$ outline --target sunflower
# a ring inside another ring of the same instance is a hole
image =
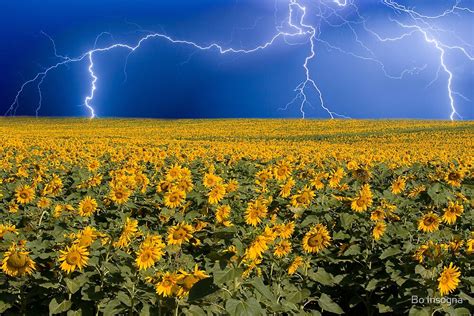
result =
[[[45,197],[41,197],[41,199],[40,197],[37,203],[37,207],[41,208],[42,209],[47,208],[51,205],[51,201],[50,199]]]
[[[166,175],[166,178],[171,181],[172,181],[181,177],[182,167],[176,164],[172,166],[171,167],[168,171]]]
[[[10,276],[17,277],[15,276],[31,275],[36,268],[34,261],[30,257],[28,252],[23,247],[18,245],[14,243],[10,247],[4,254],[2,262],[2,269],[4,273]]]
[[[305,235],[302,242],[303,244],[303,248],[306,252],[311,253],[316,253],[326,248],[330,244],[331,238],[327,229],[324,225],[318,224],[309,230]]]
[[[136,266],[141,270],[145,270],[154,265],[161,257],[163,253],[159,250],[153,247],[140,247],[140,248],[136,254],[137,254],[136,262]]]
[[[32,188],[28,185],[24,185],[19,187],[18,187],[15,192],[16,201],[21,204],[25,204],[29,203],[34,200],[35,196],[35,192],[33,188]]]
[[[186,196],[185,192],[176,188],[173,188],[173,189],[167,192],[164,197],[164,202],[165,206],[169,208],[173,208],[181,206],[185,200]]]
[[[306,207],[310,205],[315,195],[314,191],[311,190],[307,187],[304,188],[298,192],[298,194],[292,196],[291,204],[295,207]]]
[[[98,234],[95,228],[88,226],[87,226],[75,236],[76,238],[75,242],[74,243],[82,247],[89,247],[94,241],[98,236]]]
[[[228,220],[230,216],[231,211],[231,207],[228,205],[222,205],[216,208],[216,220],[217,222],[226,226],[230,226],[231,224],[232,223]]]
[[[206,173],[204,176],[203,183],[206,188],[211,188],[221,183],[222,183],[222,178],[212,173]]]
[[[363,185],[356,198],[352,199],[351,208],[353,211],[360,212],[366,211],[372,204],[373,202],[373,194],[372,194],[370,186],[368,184],[364,184],[366,185]]]
[[[61,263],[60,268],[64,271],[68,273],[74,272],[76,268],[82,271],[82,268],[86,266],[89,259],[89,253],[86,248],[75,244],[69,247],[64,250],[60,250],[59,260]]]
[[[386,225],[383,221],[379,221],[375,226],[372,233],[375,240],[379,240],[384,233],[386,229]]]
[[[470,254],[474,253],[474,239],[469,239],[466,243],[466,251],[469,255]]]
[[[286,239],[290,238],[294,231],[295,227],[295,226],[294,222],[290,222],[286,224],[279,224],[274,226],[273,229],[274,233],[280,238],[282,239]]]
[[[112,186],[109,195],[110,199],[117,204],[123,204],[127,202],[131,194],[130,190],[125,186],[121,185],[117,185],[119,186]]]
[[[264,252],[268,249],[268,244],[270,241],[268,237],[263,235],[258,235],[251,244],[246,250],[244,255],[245,259],[252,261],[256,259],[258,259],[262,257]]]
[[[293,261],[289,267],[288,270],[288,274],[291,275],[295,274],[298,268],[304,265],[304,261],[302,257],[301,256],[297,256]]]
[[[398,194],[404,191],[406,186],[406,181],[404,178],[400,177],[399,177],[392,183],[391,188],[391,192],[394,194]]]
[[[279,196],[286,198],[290,196],[292,188],[293,188],[295,184],[295,180],[293,178],[289,178],[285,184],[280,185],[280,191]]]
[[[385,211],[383,209],[379,208],[373,211],[372,212],[370,218],[373,221],[377,221],[384,220],[385,218]]]
[[[5,224],[0,224],[0,239],[2,239],[6,233],[10,232],[11,233],[17,233],[16,227],[15,225]]]
[[[248,224],[253,226],[257,226],[262,220],[264,218],[267,216],[268,209],[265,201],[261,199],[257,199],[257,200],[248,203],[245,216],[246,222]]]
[[[461,172],[457,171],[450,171],[450,172],[446,174],[445,179],[446,182],[452,186],[457,187],[459,187],[460,186],[463,179],[463,175]]]
[[[180,245],[184,242],[185,242],[189,241],[192,236],[193,231],[193,227],[191,225],[184,223],[180,223],[180,224],[173,226],[168,229],[168,244],[173,245]]]
[[[237,180],[231,180],[227,183],[226,188],[226,193],[231,193],[237,191],[239,185]]]
[[[90,216],[96,211],[97,207],[98,204],[97,204],[96,200],[89,196],[86,196],[79,204],[78,213],[79,211],[80,216],[84,216],[85,217]]]
[[[174,273],[166,272],[162,277],[160,282],[159,282],[155,285],[156,293],[165,297],[169,297],[172,296],[174,291],[176,290],[177,286],[178,277],[177,277],[176,273]]]
[[[128,246],[132,238],[138,235],[138,221],[133,219],[127,218],[125,223],[121,234],[119,238],[114,244],[115,247],[122,248]]]
[[[418,225],[418,229],[424,232],[433,232],[437,230],[438,230],[440,222],[438,215],[437,215],[432,212],[428,212],[430,213],[426,214],[419,220]]]
[[[215,204],[219,203],[220,200],[222,200],[226,193],[226,190],[224,185],[223,185],[217,184],[219,185],[214,186],[210,192],[208,194],[208,202],[211,204]]]
[[[291,167],[289,163],[287,162],[281,161],[274,169],[274,175],[275,179],[280,180],[284,180],[290,176],[291,172]]]
[[[291,252],[291,244],[290,242],[286,240],[282,240],[282,241],[276,244],[275,247],[274,251],[274,255],[279,258],[283,257],[287,255]]]
[[[464,208],[461,204],[452,202],[448,202],[448,207],[444,209],[444,213],[442,217],[443,221],[448,224],[454,224],[459,216],[463,213],[464,209]]]
[[[441,296],[443,296],[452,292],[456,289],[460,281],[459,278],[461,274],[458,267],[454,266],[452,262],[451,262],[448,267],[444,267],[443,271],[438,279],[439,283],[438,286]]]

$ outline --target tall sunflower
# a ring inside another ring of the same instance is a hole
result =
[[[311,229],[311,230],[307,232],[302,241],[304,250],[309,253],[316,253],[326,248],[330,244],[331,238],[327,229],[324,225],[318,224]]]
[[[10,276],[17,277],[15,276],[31,275],[36,268],[34,261],[29,257],[29,252],[24,249],[25,248],[14,243],[10,247],[4,254],[2,262],[2,269],[4,273]]]
[[[89,253],[86,247],[83,247],[76,244],[67,247],[65,250],[60,250],[59,262],[61,262],[60,267],[64,272],[70,273],[76,270],[76,268],[80,270],[86,266],[89,259]]]

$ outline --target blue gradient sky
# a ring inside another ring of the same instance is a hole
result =
[[[228,47],[250,48],[264,42],[275,33],[274,14],[274,0],[134,0],[67,0],[32,1],[5,0],[0,2],[0,109],[3,114],[10,105],[20,85],[44,67],[56,62],[50,41],[39,32],[44,31],[55,39],[58,53],[70,56],[77,56],[91,48],[97,35],[106,30],[114,35],[99,38],[98,46],[107,46],[114,42],[135,43],[142,34],[134,23],[147,30],[164,32],[176,38],[192,40],[204,44],[216,42]],[[201,52],[187,47],[173,45],[159,40],[153,40],[129,57],[126,82],[123,70],[127,52],[122,49],[95,57],[95,71],[98,76],[97,91],[93,104],[98,116],[181,118],[250,117],[301,117],[297,103],[283,112],[281,108],[294,97],[293,88],[304,79],[302,64],[309,51],[308,44],[290,46],[281,41],[264,51],[250,55],[220,55],[214,51]],[[336,112],[355,118],[426,118],[449,119],[450,110],[446,87],[447,75],[441,71],[438,81],[427,87],[428,83],[435,77],[439,63],[439,53],[426,43],[417,35],[397,43],[381,45],[362,32],[362,37],[386,65],[386,70],[395,74],[407,67],[426,65],[426,69],[417,75],[408,75],[402,81],[385,78],[379,64],[356,59],[323,46],[316,47],[317,58],[310,64],[313,76],[320,87],[328,106]],[[43,85],[43,105],[40,116],[88,116],[87,110],[82,104],[90,88],[87,64],[83,62],[59,69],[46,78]],[[446,58],[454,72],[453,87],[469,99],[474,101],[474,62],[469,62],[458,53],[449,53]],[[377,1],[357,1],[361,13],[367,18],[370,26],[384,35],[392,36],[400,33],[388,19],[390,12]],[[472,15],[463,15],[441,20],[440,25],[456,30],[457,34],[474,45],[474,27]],[[323,27],[321,31],[324,39],[355,52],[361,52],[348,29]],[[27,88],[21,98],[17,115],[34,115],[38,94],[34,85]],[[309,97],[314,107],[306,107],[306,117],[328,118],[328,114],[320,108],[315,93]],[[456,98],[458,112],[466,119],[474,119],[473,102]],[[429,13],[440,12],[453,1],[433,1],[419,10]],[[285,0],[277,0],[280,5],[280,14],[284,14]],[[421,3],[414,1],[399,1],[405,4]],[[311,8],[314,1],[303,1]]]

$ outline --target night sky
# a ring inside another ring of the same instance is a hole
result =
[[[22,83],[43,69],[57,63],[51,41],[40,32],[48,33],[55,41],[58,54],[76,57],[91,49],[98,34],[108,32],[98,39],[96,47],[105,47],[117,42],[134,44],[148,31],[165,33],[175,38],[189,40],[205,45],[215,42],[225,47],[250,49],[267,41],[276,33],[275,20],[282,22],[287,12],[288,1],[282,0],[240,0],[67,0],[32,1],[2,0],[0,4],[0,109],[2,114],[7,111]],[[274,118],[301,117],[298,102],[282,110],[295,96],[294,88],[305,78],[303,64],[310,48],[306,37],[287,43],[280,39],[267,49],[251,54],[220,54],[215,50],[203,51],[157,39],[148,41],[129,57],[125,76],[124,67],[128,51],[120,49],[94,55],[94,70],[98,78],[96,95],[92,103],[99,117],[214,118],[270,117]],[[438,72],[440,53],[418,33],[393,43],[380,43],[355,22],[352,26],[360,38],[385,66],[385,71],[396,76],[406,68],[424,68],[417,74],[408,74],[401,80],[386,78],[379,63],[362,60],[330,48],[322,42],[316,42],[316,56],[309,64],[312,76],[321,90],[327,107],[336,112],[354,118],[413,118],[448,119],[451,112],[447,90],[447,74],[441,70],[438,80],[429,85]],[[90,78],[85,60],[51,71],[42,84],[43,103],[39,116],[89,116],[83,100],[90,92]],[[455,49],[446,52],[446,63],[453,73],[453,88],[466,98],[455,95],[457,112],[465,119],[474,119],[474,63]],[[437,27],[450,31],[438,34],[448,45],[461,45],[469,54],[474,55],[474,14],[462,10],[458,15],[452,15],[433,21]],[[388,18],[396,15],[377,0],[355,1],[362,16],[366,18],[367,26],[385,36],[399,36],[403,31]],[[356,54],[368,56],[368,52],[359,45],[347,25],[336,27],[321,23],[321,39]],[[25,87],[16,115],[34,115],[38,100],[36,84]],[[397,1],[406,5],[429,3],[415,8],[427,14],[436,14],[450,7],[454,1]],[[320,107],[316,93],[310,89],[307,95],[312,105],[305,105],[306,118],[328,118],[328,114]],[[316,1],[300,0],[307,7],[308,23],[318,24]],[[348,20],[358,21],[351,7],[338,12]],[[465,7],[474,9],[472,1],[460,2]],[[336,6],[330,0],[325,4]]]

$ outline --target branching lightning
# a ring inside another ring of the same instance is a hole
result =
[[[76,57],[70,57],[58,54],[54,40],[47,33],[42,32],[52,43],[55,58],[59,60],[22,84],[5,115],[15,115],[20,103],[20,98],[29,85],[35,84],[38,92],[38,105],[35,112],[38,117],[43,101],[42,86],[49,73],[62,67],[75,63],[86,63],[89,76],[89,93],[85,98],[83,103],[89,113],[90,118],[97,117],[93,102],[100,80],[95,71],[94,56],[121,49],[128,51],[126,60],[148,40],[162,40],[177,45],[183,45],[201,51],[215,51],[220,54],[253,54],[270,48],[275,42],[282,41],[289,45],[307,45],[308,52],[302,63],[303,79],[295,88],[295,96],[283,109],[297,103],[302,117],[306,117],[305,106],[311,106],[310,99],[314,94],[320,106],[331,118],[349,118],[330,110],[325,100],[322,89],[318,85],[312,70],[312,63],[317,60],[317,49],[320,47],[378,65],[383,75],[389,79],[400,80],[409,75],[415,75],[428,68],[427,64],[409,67],[396,74],[390,73],[384,63],[369,45],[362,40],[360,34],[361,30],[371,37],[380,45],[390,42],[397,42],[419,34],[426,45],[439,55],[436,77],[427,86],[438,80],[441,71],[447,75],[446,89],[450,107],[450,119],[461,118],[456,107],[456,98],[470,100],[453,88],[454,72],[449,66],[446,57],[447,52],[457,51],[470,61],[474,61],[473,50],[474,46],[465,41],[454,32],[440,28],[436,22],[446,16],[464,14],[474,14],[474,10],[461,6],[460,0],[455,0],[454,4],[446,10],[436,15],[427,15],[391,0],[379,0],[381,4],[392,14],[388,21],[398,27],[402,33],[394,37],[386,37],[369,27],[367,19],[361,14],[355,0],[275,0],[275,20],[279,20],[279,2],[286,1],[284,17],[279,23],[275,22],[275,33],[266,41],[252,48],[234,48],[215,43],[204,45],[194,41],[178,39],[161,32],[147,32],[138,39],[134,45],[118,42],[99,48],[98,43],[100,37],[107,34],[114,41],[113,36],[108,32],[102,32],[96,38],[93,48]],[[322,35],[325,29],[342,28],[347,27],[359,51],[351,51],[332,43]],[[460,45],[447,45],[441,38],[440,33],[450,33]],[[123,70],[126,77],[126,62]]]

